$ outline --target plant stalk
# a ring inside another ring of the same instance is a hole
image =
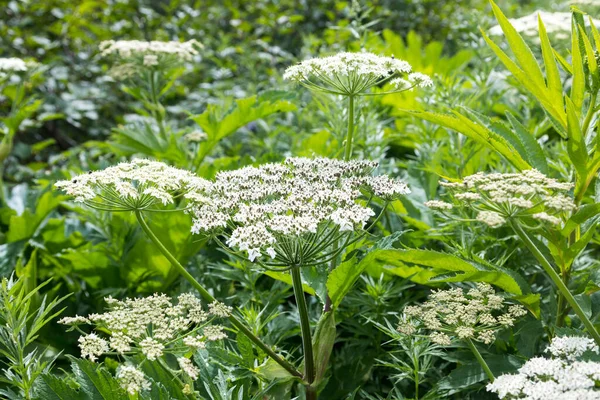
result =
[[[304,362],[305,370],[304,379],[308,384],[307,386],[307,400],[312,398],[316,399],[316,394],[309,392],[310,388],[308,386],[314,382],[315,378],[314,358],[312,344],[310,325],[307,306],[302,284],[302,280],[299,266],[293,266],[290,271],[292,279],[294,293],[299,313],[302,337],[302,341],[304,354]],[[315,395],[310,397],[309,394]]]
[[[348,125],[346,136],[345,150],[344,159],[345,161],[349,161],[351,159],[352,155],[353,135],[354,131],[354,96],[348,96]]]
[[[158,247],[161,252],[171,263],[176,269],[199,293],[204,300],[208,302],[213,302],[217,300],[188,272],[162,243],[156,236],[146,222],[140,210],[136,210],[135,213],[137,220],[146,234],[154,244]],[[278,355],[259,338],[255,335],[237,318],[231,314],[228,318],[231,323],[248,337],[253,343],[292,375],[301,378],[302,374],[290,363]]]
[[[471,340],[470,338],[465,339],[465,340],[470,349],[473,353],[486,374],[492,383],[495,379],[495,376],[493,374],[491,370],[474,344]]]
[[[519,224],[513,223],[511,222],[513,229],[540,263],[545,272],[551,279],[565,299],[569,304],[580,319],[588,332],[593,338],[598,345],[600,345],[600,335],[590,320],[585,314],[581,307],[556,271],[528,235]]]

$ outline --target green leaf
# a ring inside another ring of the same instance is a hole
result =
[[[262,273],[272,278],[286,283],[291,286],[292,284],[292,279],[289,273],[286,273],[266,270]],[[315,295],[316,294],[315,290],[305,283],[303,282],[302,286],[305,293],[307,293],[311,295]]]
[[[460,366],[454,370],[446,377],[441,380],[439,385],[439,389],[446,391],[450,394],[456,393],[465,390],[466,388],[481,382],[486,382],[488,379],[480,364],[475,361],[471,361]],[[513,373],[520,367],[522,363],[520,359],[512,355],[504,355],[484,354],[483,357],[495,376],[506,373]]]
[[[336,338],[336,326],[334,316],[334,312],[325,312],[322,315],[316,327],[313,339],[313,351],[314,351],[316,375],[314,386],[318,386],[325,375],[328,366],[329,360]]]
[[[504,138],[496,133],[485,127],[472,121],[468,118],[457,113],[453,116],[430,112],[410,111],[415,116],[442,126],[456,131],[497,152],[518,169],[521,170],[530,169],[531,167],[521,156],[517,150]]]
[[[523,147],[525,154],[522,155],[528,162],[530,164],[544,174],[548,174],[548,169],[547,158],[542,147],[537,140],[534,135],[527,131],[527,130],[510,112],[506,112],[506,116],[514,130],[515,135],[517,136]]]
[[[117,380],[104,368],[100,365],[86,360],[69,357],[71,360],[71,365],[73,372],[80,387],[79,391],[81,396],[87,400],[110,400],[122,398],[126,398],[126,392],[120,386]]]
[[[253,345],[250,339],[244,334],[240,332],[237,335],[236,340],[237,346],[244,361],[246,368],[254,368],[254,362],[255,358],[254,354]]]
[[[569,218],[561,232],[562,237],[568,237],[576,228],[584,223],[590,219],[600,214],[600,203],[591,204],[585,205],[578,209],[578,211]]]
[[[575,25],[573,25],[572,36],[572,51],[571,51],[573,78],[571,88],[570,96],[576,115],[579,115],[583,106],[585,90],[585,75],[582,55],[580,50],[579,43],[578,32]],[[569,107],[567,103],[567,112]]]
[[[598,67],[596,59],[595,52],[587,35],[582,26],[578,26],[581,39],[583,40],[585,52],[586,55],[588,68],[591,75],[595,78],[598,71]]]
[[[576,197],[578,196],[581,190],[584,190],[584,185],[587,180],[588,170],[587,171],[588,155],[583,135],[581,130],[574,103],[567,97],[566,102],[568,126],[568,137],[567,148],[569,156],[579,178],[575,190]]]
[[[552,102],[558,104],[563,104],[563,92],[561,79],[557,64],[554,56],[554,52],[551,46],[545,27],[539,14],[538,15],[539,32],[542,54],[546,73],[547,85],[549,91],[552,95]]]
[[[498,287],[509,293],[519,295],[528,294],[530,290],[525,280],[516,272],[503,268],[467,261],[453,255],[429,250],[378,250],[369,254],[369,270],[375,266],[382,266],[384,272],[403,277],[420,284],[429,285],[442,282],[459,282],[466,281],[485,282]]]
[[[350,290],[360,275],[367,266],[370,259],[368,254],[357,266],[357,261],[354,257],[349,260],[342,263],[330,273],[327,282],[327,289],[333,306],[335,309]]]
[[[46,373],[41,375],[35,383],[34,390],[34,398],[42,400],[84,400],[83,394],[74,389],[68,384],[66,380],[50,373]]]
[[[509,21],[498,6],[491,0],[492,10],[501,28],[505,35],[509,45],[518,62],[523,70],[538,86],[545,86],[544,77],[532,51],[521,36]]]

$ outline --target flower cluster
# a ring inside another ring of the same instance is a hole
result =
[[[195,203],[192,233],[211,233],[216,237],[224,234],[230,247],[245,252],[252,262],[265,254],[285,265],[298,264],[308,265],[342,235],[362,230],[370,218],[375,215],[366,200],[374,196],[389,201],[409,192],[408,187],[400,181],[384,176],[370,176],[377,164],[369,161],[342,161],[324,158],[288,158],[284,163],[268,164],[257,167],[246,167],[238,170],[218,173],[211,185],[188,196]]]
[[[306,60],[287,68],[284,74],[284,79],[297,82],[311,89],[349,96],[363,93],[372,87],[387,83],[391,83],[398,91],[407,90],[417,86],[425,87],[433,84],[429,76],[419,73],[410,73],[412,68],[406,61],[365,52],[352,53],[344,52],[331,56]],[[408,80],[403,77],[407,76]]]
[[[158,57],[163,56],[171,56],[183,61],[190,61],[198,52],[197,48],[202,45],[194,39],[186,42],[171,41],[167,42],[159,41],[149,41],[127,40],[115,41],[111,40],[109,41],[104,41],[100,43],[100,51],[103,56],[109,56],[114,55],[125,59],[129,59],[135,57],[141,57],[144,65],[151,66],[158,64]]]
[[[26,72],[28,69],[28,63],[21,59],[17,58],[0,58],[0,73],[21,72]]]
[[[135,395],[140,392],[145,390],[149,390],[151,385],[149,381],[145,377],[144,373],[132,365],[122,365],[117,370],[116,377],[119,382],[121,387],[125,390],[131,395]]]
[[[599,349],[597,344],[592,339],[584,337],[573,337],[566,336],[562,337],[557,337],[553,339],[550,345],[546,350],[546,352],[550,353],[553,357],[566,359],[568,361],[574,361],[588,352],[599,353]]]
[[[591,341],[581,338],[562,337],[554,339],[549,348],[552,354],[561,358],[549,359],[541,357],[536,357],[529,360],[520,368],[517,374],[507,374],[497,377],[495,381],[487,385],[487,390],[496,394],[502,399],[516,399],[539,400],[555,399],[568,400],[592,400],[600,398],[600,362],[584,361],[578,358],[587,350],[598,352],[598,348],[593,345]]]
[[[561,223],[561,214],[573,211],[576,207],[572,199],[567,193],[573,186],[571,183],[564,183],[548,177],[536,170],[532,169],[517,173],[495,173],[489,174],[479,173],[464,178],[462,182],[440,182],[461,206],[477,211],[476,220],[495,228],[504,225],[509,218],[525,218],[531,221],[556,225]],[[424,205],[439,211],[446,212],[454,208],[451,203],[440,201],[430,201]]]
[[[179,354],[205,347],[207,342],[220,340],[226,337],[222,326],[209,324],[217,317],[228,317],[232,308],[217,302],[211,303],[206,311],[200,300],[191,294],[183,294],[178,297],[175,305],[168,296],[156,294],[145,298],[130,298],[120,301],[109,297],[105,299],[109,310],[101,314],[92,314],[86,317],[79,316],[62,318],[59,323],[71,326],[81,332],[80,325],[95,325],[96,332],[85,334],[78,339],[82,357],[95,361],[102,355],[112,350],[122,355],[143,355],[147,360],[154,361],[166,354]],[[109,333],[107,339],[100,336],[99,332]],[[186,364],[186,369],[191,371],[191,367]],[[134,373],[128,370],[129,377]]]
[[[516,319],[527,314],[526,310],[521,305],[506,305],[503,297],[497,295],[490,285],[483,283],[478,283],[476,288],[470,289],[466,292],[459,288],[434,291],[425,303],[415,306],[407,306],[404,310],[404,314],[397,329],[401,333],[408,335],[414,335],[421,328],[431,331],[429,337],[433,342],[443,346],[451,345],[453,337],[460,339],[470,339],[489,344],[494,343],[496,331],[506,327],[513,326]]]
[[[130,162],[120,164],[101,170],[77,176],[73,179],[56,182],[55,187],[63,190],[77,201],[99,209],[106,209],[114,211],[127,211],[137,209],[146,209],[157,204],[167,205],[173,203],[177,193],[185,196],[190,191],[203,188],[207,182],[188,171],[171,167],[163,163],[142,159],[135,159]]]

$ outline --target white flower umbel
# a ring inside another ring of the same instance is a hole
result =
[[[163,163],[144,159],[134,159],[133,161],[116,165],[99,171],[93,171],[77,176],[70,180],[59,181],[54,185],[76,199],[75,201],[84,203],[92,207],[103,210],[114,211],[148,210],[156,206],[165,206],[172,203],[179,196],[185,196],[189,191],[203,188],[207,182],[188,171],[171,167]]]
[[[599,351],[593,342],[584,338],[560,337],[553,339],[548,349],[550,353],[559,358],[551,359],[538,357],[528,360],[519,370],[517,374],[507,374],[497,377],[495,381],[487,385],[487,390],[497,394],[499,398],[509,400],[516,399],[539,400],[557,399],[574,400],[594,400],[600,398],[600,362],[586,361],[579,358],[587,351]]]
[[[177,359],[178,363],[182,371],[193,380],[197,379],[200,373],[200,370],[195,366],[191,360],[185,357],[180,357],[178,358]]]
[[[143,63],[149,66],[155,66],[158,62],[158,58],[154,57],[171,56],[183,61],[188,61],[192,60],[194,56],[198,54],[198,50],[202,45],[194,39],[186,42],[170,41],[166,42],[160,41],[149,41],[127,40],[115,41],[111,40],[109,41],[104,41],[100,43],[100,51],[103,56],[116,56],[122,59],[129,59],[133,57],[140,57]]]
[[[476,220],[494,228],[500,227],[510,220],[518,220],[530,228],[561,225],[563,217],[567,217],[576,207],[574,201],[568,194],[569,190],[574,186],[570,183],[564,183],[548,177],[536,170],[527,170],[519,173],[495,173],[489,174],[479,173],[466,177],[460,182],[441,182],[454,199],[456,204],[464,209],[473,211]],[[447,211],[450,209],[437,206],[437,200],[428,203],[435,209]]]
[[[145,390],[149,390],[151,386],[150,382],[146,378],[143,372],[138,369],[132,365],[123,365],[117,368],[116,378],[119,382],[121,387],[125,390],[131,395],[135,395],[140,392]]]
[[[476,288],[465,291],[459,288],[435,291],[431,294],[426,302],[416,306],[407,306],[404,310],[404,314],[398,327],[398,331],[405,334],[412,335],[423,329],[430,332],[429,336],[432,341],[443,346],[451,345],[453,339],[468,339],[489,344],[494,342],[496,332],[504,328],[513,326],[517,318],[524,316],[527,312],[521,305],[507,305],[502,297],[496,294],[490,285],[483,283],[478,283]]]
[[[218,173],[214,181],[201,190],[189,194],[188,198],[198,204],[193,209],[193,233],[210,233],[223,248],[228,249],[218,237],[224,236],[227,245],[250,260],[258,262],[267,267],[288,267],[294,265],[316,265],[326,262],[332,255],[332,247],[334,243],[348,244],[364,231],[367,223],[375,214],[370,203],[373,198],[381,198],[384,204],[410,191],[401,181],[382,176],[370,176],[377,164],[369,161],[343,161],[324,158],[289,158],[284,163],[242,168],[238,170]]]
[[[390,82],[394,88],[391,92],[397,92],[409,90],[415,87],[421,87],[432,86],[432,81],[428,76],[418,73],[411,74],[411,67],[408,62],[391,57],[381,56],[372,53],[362,52],[345,52],[326,57],[309,59],[301,62],[296,65],[288,67],[283,75],[284,79],[296,82],[312,90],[347,96],[365,95],[371,88]]]
[[[574,361],[586,353],[589,352],[599,354],[599,347],[592,339],[584,337],[568,336],[562,337],[555,337],[549,346],[545,351],[549,353],[553,356],[559,358],[563,358],[569,361]]]
[[[92,314],[86,317],[62,318],[59,323],[73,326],[70,330],[76,329],[82,333],[81,325],[86,324],[95,326],[95,332],[81,336],[79,340],[82,356],[94,361],[103,354],[112,350],[121,355],[140,355],[150,361],[154,361],[168,354],[180,355],[199,348],[204,348],[206,342],[225,339],[226,335],[222,326],[214,326],[210,323],[216,318],[224,318],[230,316],[231,308],[215,301],[205,310],[201,301],[192,294],[181,294],[174,303],[167,295],[156,294],[145,298],[128,298],[122,301],[106,297],[108,311],[101,314]],[[109,341],[99,336],[100,332],[108,335]]]
[[[23,72],[27,72],[29,64],[23,60],[19,58],[0,58],[0,73],[8,73]]]

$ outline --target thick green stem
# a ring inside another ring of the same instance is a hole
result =
[[[477,360],[492,383],[495,379],[495,377],[487,364],[474,344],[471,340],[472,339],[467,338],[465,341],[475,356]]]
[[[598,345],[600,345],[600,335],[590,320],[585,314],[581,307],[556,271],[528,235],[518,223],[510,223],[517,234],[540,263],[543,269],[553,282],[582,322],[589,334],[591,335]]]
[[[348,96],[348,126],[346,135],[346,139],[344,160],[347,161],[351,160],[352,154],[353,137],[354,129],[354,96]]]
[[[138,221],[144,231],[153,243],[158,247],[161,252],[171,263],[176,269],[199,293],[204,300],[208,302],[213,302],[217,300],[188,272],[162,243],[156,236],[150,228],[144,219],[141,211],[136,210],[135,214]],[[301,378],[302,374],[290,363],[278,355],[268,346],[256,336],[238,319],[234,315],[230,315],[228,318],[231,323],[248,337],[253,343],[292,375]]]
[[[305,370],[304,379],[309,385],[313,383],[315,378],[314,360],[311,335],[310,324],[305,296],[303,291],[301,275],[299,266],[293,266],[290,271],[292,279],[294,293],[299,313],[304,354],[304,362]]]

